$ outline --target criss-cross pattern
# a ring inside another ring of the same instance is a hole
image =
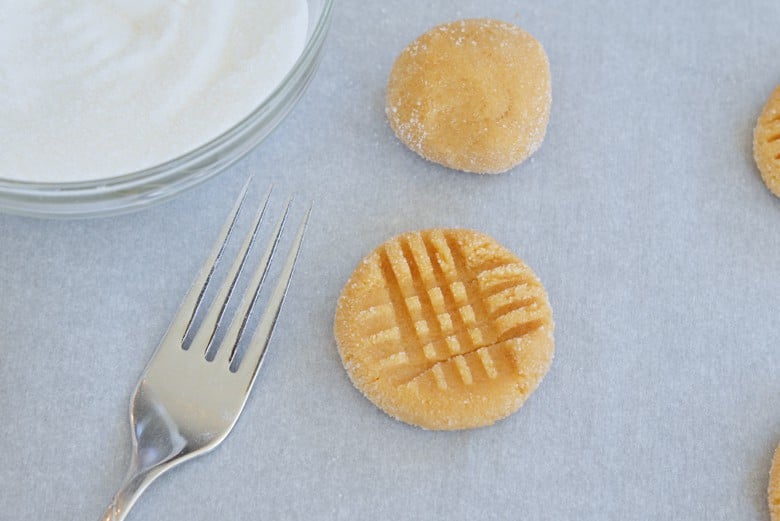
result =
[[[545,325],[550,312],[541,286],[525,265],[503,256],[481,256],[463,247],[456,239],[440,229],[401,236],[387,243],[379,252],[379,262],[385,288],[371,305],[358,314],[358,319],[370,333],[367,339],[381,371],[381,375],[397,385],[413,384],[421,376],[431,374],[437,387],[443,390],[472,385],[475,381],[496,378],[503,372],[518,372],[515,350],[520,348],[516,340]]]

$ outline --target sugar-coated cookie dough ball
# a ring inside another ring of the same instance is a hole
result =
[[[539,148],[545,136],[551,106],[551,82],[547,56],[541,44],[529,34],[512,24],[490,19],[469,19],[440,25],[425,33],[403,50],[394,65],[390,75],[386,97],[386,113],[396,134],[409,148],[430,160],[454,169],[478,173],[502,173],[523,161]]]
[[[765,184],[774,195],[780,197],[780,86],[778,86],[770,97],[759,118],[754,133],[754,157]]]
[[[485,234],[465,229],[432,229],[403,234],[386,241],[360,262],[343,289],[337,305],[334,329],[340,355],[351,381],[373,403],[390,415],[402,421],[429,429],[445,430],[464,429],[489,425],[517,410],[537,387],[550,366],[554,350],[552,313],[544,287],[529,267],[515,255]]]

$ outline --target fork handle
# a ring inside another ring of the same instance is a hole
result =
[[[115,494],[111,503],[99,521],[123,521],[139,497],[161,472],[148,472],[146,473],[135,473],[128,477]]]

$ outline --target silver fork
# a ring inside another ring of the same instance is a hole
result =
[[[123,521],[138,498],[157,477],[179,464],[212,450],[223,441],[232,429],[243,409],[261,364],[293,272],[311,210],[309,208],[299,228],[268,304],[237,368],[233,359],[278,243],[290,208],[290,201],[276,225],[270,241],[212,360],[206,360],[206,353],[212,351],[216,331],[226,311],[228,302],[254,243],[270,197],[270,189],[257,213],[226,278],[196,331],[194,327],[194,318],[235,224],[251,180],[244,187],[211,252],[141,377],[131,400],[130,417],[132,432],[132,457],[126,477],[101,520],[108,521]],[[194,337],[186,350],[184,340],[192,330]]]

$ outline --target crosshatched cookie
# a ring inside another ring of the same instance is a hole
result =
[[[335,320],[335,334],[343,364],[355,386],[380,408],[397,419],[429,429],[463,429],[489,425],[517,410],[538,385],[550,366],[554,351],[552,314],[544,287],[524,262],[490,237],[475,231],[460,229],[433,229],[406,233],[388,240],[362,260],[345,286],[338,302]]]
[[[501,173],[520,163],[538,149],[544,138],[549,118],[551,99],[550,73],[547,56],[541,44],[530,35],[512,24],[490,19],[469,19],[441,25],[425,33],[403,50],[392,68],[386,93],[386,113],[396,134],[409,148],[430,160],[451,168],[476,173]]]
[[[773,194],[780,197],[780,86],[778,86],[770,97],[763,111],[758,120],[754,133],[754,157],[766,185]]]
[[[770,478],[768,490],[768,504],[772,521],[780,521],[780,444],[775,452],[770,473]]]

